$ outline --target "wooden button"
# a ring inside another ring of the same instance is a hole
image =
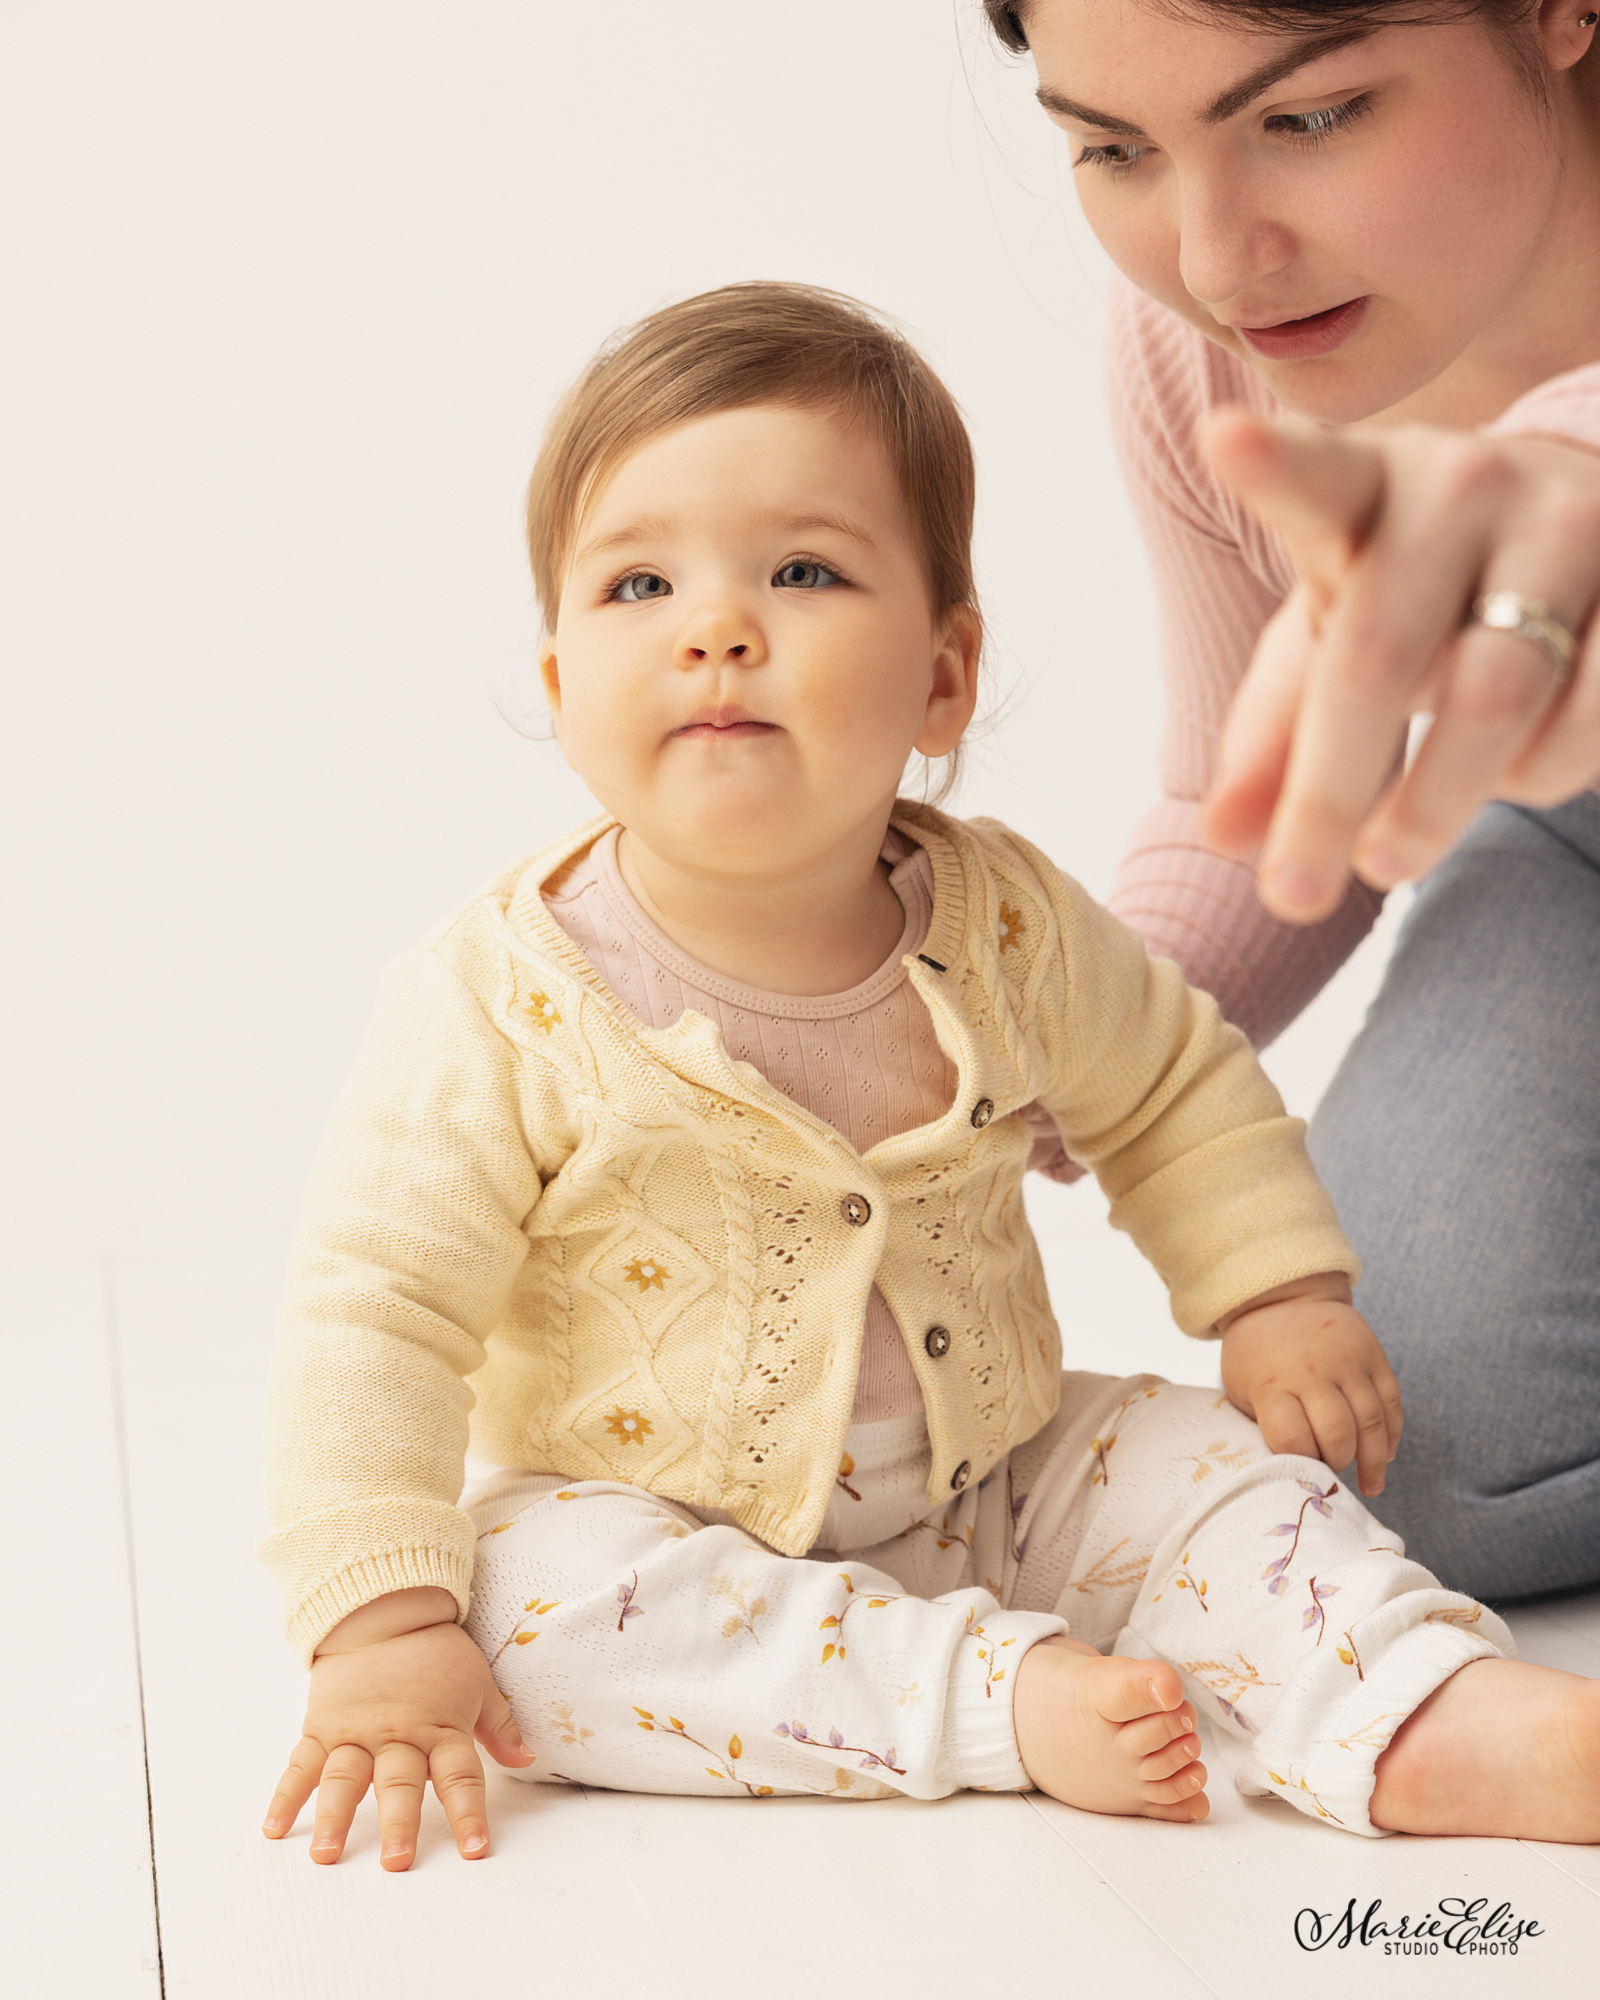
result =
[[[858,1194],[848,1194],[841,1200],[840,1210],[844,1220],[852,1226],[864,1226],[870,1219],[872,1211],[870,1204],[865,1197]]]
[[[951,1336],[948,1329],[941,1325],[936,1325],[929,1328],[925,1336],[925,1348],[930,1357],[941,1360],[948,1352],[951,1344]]]
[[[952,1490],[961,1491],[969,1481],[971,1472],[970,1462],[964,1460],[955,1470],[951,1477],[950,1483]]]
[[[970,1121],[973,1127],[980,1130],[986,1127],[993,1117],[995,1108],[992,1100],[986,1097],[979,1100],[973,1109]]]

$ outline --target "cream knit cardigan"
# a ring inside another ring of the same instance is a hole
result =
[[[1128,1231],[1168,1284],[1177,1323],[1197,1335],[1237,1304],[1301,1275],[1359,1267],[1275,1090],[1213,1004],[1013,832],[901,802],[894,823],[930,853],[936,899],[924,952],[907,966],[960,1080],[944,1117],[857,1154],[842,1136],[727,1054],[718,1029],[692,1011],[667,1030],[649,1030],[615,997],[547,912],[539,891],[611,823],[596,821],[498,879],[387,971],[375,1019],[332,1117],[311,1181],[291,1267],[271,1386],[267,1561],[282,1581],[289,1638],[304,1657],[352,1609],[394,1589],[434,1584],[469,1602],[475,1528],[457,1505],[466,1453],[578,1478],[619,1480],[697,1507],[722,1509],[783,1554],[803,1555],[820,1526],[849,1425],[869,1289],[876,1280],[905,1337],[925,1402],[932,1452],[929,1504],[981,1477],[1054,1412],[1062,1350],[1020,1190],[1031,1137],[1021,1111],[1038,1100],[1110,1194],[1112,1223]]]

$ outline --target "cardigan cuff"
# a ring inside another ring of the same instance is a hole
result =
[[[318,1645],[345,1617],[380,1597],[417,1587],[437,1587],[449,1591],[457,1601],[458,1622],[467,1615],[473,1562],[452,1551],[426,1546],[409,1546],[377,1552],[352,1563],[326,1579],[289,1615],[285,1634],[303,1664],[309,1669]]]

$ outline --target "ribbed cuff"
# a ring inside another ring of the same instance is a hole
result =
[[[1348,1831],[1371,1838],[1386,1837],[1393,1829],[1377,1827],[1369,1817],[1377,1762],[1403,1724],[1439,1686],[1463,1666],[1478,1659],[1515,1656],[1507,1633],[1504,1645],[1479,1632],[1443,1622],[1418,1625],[1394,1643],[1362,1683],[1340,1705],[1326,1731],[1312,1743],[1303,1759],[1278,1761],[1259,1745],[1239,1788],[1258,1794],[1276,1794],[1306,1812]],[[1483,1613],[1483,1620],[1506,1632],[1493,1614]]]
[[[956,1788],[992,1791],[1031,1790],[1032,1783],[1021,1761],[1016,1740],[1013,1705],[1017,1670],[1029,1647],[1047,1638],[1068,1633],[1066,1621],[1053,1615],[995,1610],[963,1639],[952,1664],[945,1712],[944,1749],[949,1773]]]
[[[439,1587],[454,1595],[461,1619],[469,1608],[472,1561],[447,1550],[426,1546],[412,1546],[378,1552],[349,1565],[326,1580],[291,1614],[285,1634],[301,1661],[309,1670],[317,1646],[345,1617],[382,1596],[417,1587]]]

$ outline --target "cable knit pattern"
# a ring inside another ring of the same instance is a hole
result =
[[[1109,343],[1111,412],[1118,451],[1153,568],[1160,624],[1166,710],[1161,756],[1164,800],[1142,820],[1116,878],[1110,906],[1158,952],[1176,959],[1190,980],[1216,996],[1226,1016],[1263,1047],[1305,1007],[1365,936],[1383,904],[1380,893],[1356,882],[1332,916],[1309,928],[1279,923],[1258,902],[1250,868],[1206,850],[1198,836],[1199,805],[1213,778],[1223,724],[1262,628],[1293,586],[1294,572],[1281,541],[1216,481],[1201,447],[1201,427],[1210,410],[1229,403],[1273,415],[1281,409],[1257,373],[1128,282],[1116,281]],[[1600,364],[1557,377],[1523,397],[1485,430],[1492,435],[1540,434],[1600,450]]]
[[[943,1115],[861,1152],[728,1051],[717,1028],[692,1010],[658,1031],[623,1006],[548,912],[540,891],[607,829],[597,821],[493,883],[387,973],[376,1016],[321,1146],[294,1255],[271,1385],[268,1560],[282,1582],[290,1635],[304,1656],[355,1605],[407,1583],[438,1583],[468,1603],[474,1528],[456,1506],[469,1434],[477,1458],[565,1476],[617,1480],[687,1504],[713,1504],[782,1554],[804,1555],[823,1521],[853,1406],[866,1301],[875,1281],[901,1327],[945,1330],[948,1344],[911,1343],[930,1436],[929,1505],[976,1481],[1054,1412],[1061,1347],[1020,1192],[1033,1137],[1022,1113],[1037,1100],[1110,1195],[1112,1223],[1128,1230],[1168,1283],[1178,1324],[1203,1334],[1229,1309],[1293,1277],[1359,1266],[1305,1157],[1302,1131],[1218,1010],[1025,842],[991,821],[962,822],[902,801],[895,824],[929,855],[935,896],[923,955],[906,965],[957,1082]]]

